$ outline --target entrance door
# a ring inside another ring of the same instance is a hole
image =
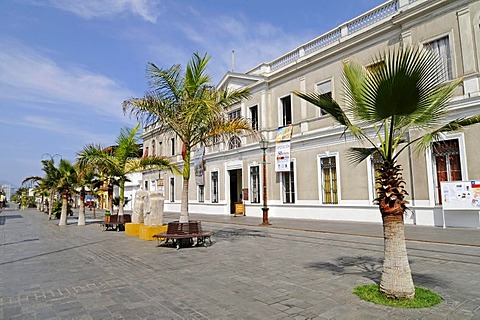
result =
[[[242,198],[241,194],[242,190],[242,170],[240,169],[237,169],[233,170],[229,170],[230,190],[230,213],[233,214],[235,213],[235,203],[237,203],[242,202]]]

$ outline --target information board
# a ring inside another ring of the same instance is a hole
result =
[[[480,180],[473,180],[471,181],[447,181],[441,182],[441,186],[442,204],[444,210],[473,210],[480,211]]]

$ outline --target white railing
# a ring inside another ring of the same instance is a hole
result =
[[[283,56],[277,59],[270,63],[270,70],[273,71],[291,63],[299,58],[300,54],[299,50],[297,48],[297,50],[290,52]]]
[[[268,72],[272,72],[290,64],[294,62],[303,56],[311,53],[319,51],[332,44],[339,42],[345,37],[360,31],[378,22],[384,21],[396,14],[399,10],[399,0],[390,0],[383,4],[354,19],[349,21],[309,42],[270,62],[257,67],[249,71],[248,73],[255,74],[260,74],[266,71]],[[419,0],[407,0],[411,3]]]
[[[352,34],[373,24],[391,16],[398,12],[398,0],[394,0],[396,1],[391,1],[382,5],[377,7],[361,16],[347,23],[348,34]]]
[[[311,41],[303,46],[305,55],[306,54],[310,54],[308,53],[314,52],[337,41],[341,38],[341,28],[338,28],[325,34]]]

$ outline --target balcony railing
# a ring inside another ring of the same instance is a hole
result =
[[[379,6],[352,20],[347,22],[332,30],[301,46],[276,59],[269,63],[263,64],[249,71],[248,73],[255,74],[265,72],[272,72],[297,61],[297,60],[305,55],[319,51],[328,46],[339,42],[346,37],[361,31],[366,28],[377,23],[387,20],[397,13],[398,13],[400,5],[404,5],[419,1],[420,0],[390,0]]]

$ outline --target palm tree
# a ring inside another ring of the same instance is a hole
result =
[[[87,190],[91,191],[94,183],[95,177],[95,169],[91,166],[86,166],[82,168],[77,163],[75,169],[77,170],[78,182],[80,187],[79,194],[80,204],[79,208],[78,225],[85,225],[85,201]]]
[[[167,158],[159,157],[151,157],[143,159],[138,158],[139,152],[138,134],[139,124],[134,129],[122,128],[116,142],[116,146],[111,150],[107,150],[98,145],[88,145],[78,154],[77,161],[80,168],[85,168],[88,166],[93,166],[101,173],[107,177],[110,191],[110,185],[113,191],[113,182],[118,179],[119,191],[119,215],[124,215],[124,206],[125,200],[124,196],[125,184],[128,174],[147,168],[155,168],[173,171],[176,169]],[[109,196],[109,204],[111,212],[113,212],[113,193]]]
[[[75,189],[78,185],[78,174],[71,162],[62,158],[59,163],[58,170],[59,178],[56,185],[56,190],[61,194],[62,204],[62,209],[59,224],[59,226],[64,226],[67,224],[68,202],[73,192],[75,192]]]
[[[48,208],[48,218],[51,219],[52,213],[52,208],[54,197],[55,196],[57,183],[59,179],[59,175],[58,168],[55,167],[55,163],[53,157],[49,158],[51,159],[46,160],[42,160],[42,169],[44,172],[44,177],[36,176],[32,176],[25,178],[22,184],[29,182],[35,182],[39,183],[39,187],[43,190],[47,190],[49,195],[48,200],[49,201]]]
[[[345,63],[343,67],[345,111],[329,96],[312,93],[293,92],[298,96],[319,107],[339,123],[356,138],[367,143],[368,147],[350,148],[348,155],[353,163],[359,163],[375,153],[383,160],[376,181],[378,186],[376,202],[382,215],[384,238],[384,258],[380,289],[387,297],[402,298],[414,298],[415,291],[405,245],[404,228],[404,214],[407,209],[405,182],[402,178],[401,165],[397,163],[398,157],[412,144],[418,152],[423,151],[435,141],[445,132],[458,130],[466,126],[480,121],[479,115],[446,122],[448,102],[461,79],[450,83],[442,83],[438,70],[442,70],[438,57],[428,50],[417,47],[406,47],[381,54],[375,60],[372,68],[368,70],[356,62]],[[420,133],[418,138],[411,140],[408,134],[412,129]]]
[[[183,183],[181,202],[180,222],[188,222],[189,218],[188,205],[188,191],[189,187],[191,151],[194,147],[206,143],[208,139],[218,136],[240,133],[244,130],[251,131],[250,123],[244,119],[236,119],[230,120],[225,118],[225,111],[232,106],[249,97],[250,93],[248,89],[230,91],[226,90],[217,90],[210,85],[211,79],[206,73],[206,67],[210,58],[206,54],[201,56],[196,52],[186,67],[184,76],[179,65],[175,65],[167,69],[158,68],[153,62],[148,64],[147,69],[151,90],[141,98],[131,98],[123,103],[124,112],[129,111],[147,124],[157,124],[161,133],[174,132],[182,142],[183,171],[182,169]]]

